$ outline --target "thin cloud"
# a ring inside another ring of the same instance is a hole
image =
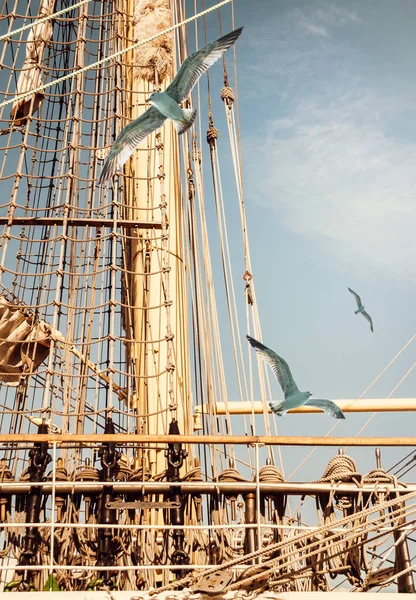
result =
[[[352,22],[357,24],[361,22],[361,18],[355,12],[339,6],[334,4],[330,4],[323,8],[319,8],[315,11],[315,15],[318,20],[331,24],[336,25],[344,25],[345,23]]]
[[[329,37],[329,33],[327,28],[324,25],[310,22],[309,23],[306,19],[302,24],[305,30],[313,35],[314,35],[326,38]]]
[[[245,141],[250,159],[246,180],[250,193],[256,201],[275,210],[279,225],[312,240],[331,253],[334,260],[352,263],[357,270],[378,265],[400,277],[414,280],[416,213],[414,206],[416,194],[416,128],[413,124],[415,83],[392,69],[393,62],[384,68],[385,57],[379,58],[365,53],[365,36],[375,31],[352,11],[333,3],[314,5],[316,10],[291,9],[280,22],[280,34],[262,56],[263,76],[261,82],[253,75],[250,83],[257,94],[256,100],[270,116],[268,124]],[[324,37],[322,29],[318,44],[303,32],[309,24],[322,25],[331,34],[335,27],[364,23],[366,30],[355,26],[348,35]]]
[[[305,11],[297,8],[292,11],[291,16],[298,28],[309,34],[323,38],[329,38],[331,35],[331,28],[343,26],[349,23],[353,23],[357,24],[361,22],[359,16],[354,12],[334,4],[325,4],[316,9]]]
[[[339,78],[344,71],[344,65],[356,51],[354,45],[349,48],[338,48],[336,40],[330,30],[351,23],[356,24],[362,21],[358,15],[334,4],[321,4],[314,10],[291,8],[270,15],[271,27],[265,27],[263,23],[251,26],[247,36],[250,51],[246,54],[240,68],[242,79],[249,81],[250,92],[246,98],[258,98],[271,94],[281,97],[295,89],[298,94],[312,72],[322,70],[324,65],[337,61]]]
[[[297,27],[307,33],[312,35],[326,38],[329,37],[329,32],[327,28],[323,23],[321,19],[317,18],[316,11],[310,15],[306,15],[304,11],[297,8],[292,12],[292,17],[295,22]]]
[[[407,277],[414,277],[416,214],[414,203],[416,195],[416,142],[388,136],[384,125],[391,110],[400,110],[403,104],[398,97],[395,103],[390,99],[387,107],[380,106],[380,100],[369,91],[354,95],[332,90],[332,102],[329,107],[319,98],[299,102],[285,118],[271,121],[262,144],[250,139],[250,156],[257,156],[256,164],[249,170],[256,174],[256,188],[258,200],[276,210],[282,223],[292,231],[317,240],[346,261],[359,257],[361,261],[388,266]]]

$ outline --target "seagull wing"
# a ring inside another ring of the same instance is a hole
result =
[[[353,296],[354,296],[357,303],[358,308],[361,308],[362,306],[362,304],[360,296],[356,293],[350,288],[348,286],[348,289]]]
[[[241,27],[231,32],[208,44],[188,57],[181,66],[175,78],[165,91],[169,96],[179,103],[187,98],[200,77],[232,46],[240,35],[243,28]]]
[[[273,351],[264,345],[262,343],[247,335],[247,339],[252,346],[261,357],[264,360],[270,365],[279,383],[284,394],[285,398],[294,393],[299,391],[291,373],[289,366],[284,359],[279,356]]]
[[[345,419],[345,416],[341,409],[332,401],[327,399],[322,399],[310,398],[303,404],[316,407],[321,409],[329,415],[338,419]]]
[[[111,149],[109,154],[106,159],[98,183],[100,185],[113,177],[114,174],[121,168],[137,147],[148,135],[165,123],[166,117],[155,107],[153,106],[148,109],[139,117],[122,129]]]
[[[366,318],[369,324],[371,331],[374,332],[372,319],[371,318],[369,314],[365,311],[364,310],[361,314]]]

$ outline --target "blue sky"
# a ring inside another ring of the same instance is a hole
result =
[[[310,1],[306,2],[257,2],[262,8],[269,7],[254,25],[247,27],[246,45],[239,48],[243,123],[246,129],[245,148],[255,152],[254,166],[251,158],[246,174],[251,197],[256,196],[257,203],[276,212],[280,226],[293,233],[316,241],[331,263],[334,257],[341,267],[368,281],[370,268],[372,277],[393,277],[401,282],[414,280],[414,248],[413,233],[416,223],[413,205],[415,190],[415,141],[414,102],[416,83],[412,74],[415,45],[411,22],[416,16],[416,5],[403,2],[394,5],[384,2],[344,2],[340,5]],[[261,105],[262,117],[254,119],[255,107]]]
[[[416,3],[409,1],[368,0],[364,3],[352,0],[339,2],[264,0],[236,3],[236,25],[246,25],[237,47],[237,53],[246,205],[254,275],[263,330],[263,341],[288,360],[300,389],[310,389],[316,397],[354,398],[359,396],[415,332],[416,282],[416,214],[414,207],[416,192],[416,125],[414,104],[416,82],[414,74]],[[394,413],[376,416],[362,435],[414,435],[414,420],[412,413]],[[387,397],[414,362],[416,345],[411,345],[366,396]],[[316,435],[324,435],[334,422],[328,417],[319,415],[310,417],[289,416],[278,421],[281,434],[293,435],[310,432],[311,421]],[[362,317],[354,315],[355,303],[346,286],[358,291],[374,321],[374,335]],[[355,435],[370,415],[350,415],[335,433],[341,435]],[[392,395],[399,397],[415,397],[416,369]],[[274,397],[280,397],[280,388],[273,382]]]
[[[360,395],[416,331],[415,305],[416,214],[413,208],[416,189],[415,41],[416,3],[412,0],[380,0],[325,2],[318,0],[235,0],[236,26],[246,26],[236,45],[244,171],[243,175],[254,280],[265,342],[289,362],[300,389],[311,390],[317,397],[354,398]],[[230,155],[222,104],[218,98],[222,83],[222,65],[220,61],[210,69],[216,124],[220,131],[219,145],[226,193],[234,186],[233,176],[227,177]],[[292,435],[311,433],[323,436],[334,423],[327,415],[293,415],[278,420],[280,434]],[[394,413],[377,415],[363,433],[367,435],[414,435],[414,415]],[[227,195],[230,242],[235,255],[235,282],[242,301],[242,246],[235,189]],[[387,397],[413,364],[415,353],[413,344],[370,391],[366,397]],[[359,292],[374,321],[374,335],[363,318],[354,315],[355,305],[347,286]],[[237,399],[229,341],[225,328],[223,341],[230,400]],[[355,435],[367,421],[368,415],[350,415],[336,430],[337,434]],[[415,397],[416,369],[393,395]],[[207,40],[218,38],[218,20],[215,11],[207,19]],[[223,9],[223,32],[231,30],[229,5]],[[219,300],[221,324],[227,326],[226,302]],[[207,112],[203,107],[201,144],[205,144]],[[220,260],[213,249],[218,281],[222,280]],[[277,382],[271,379],[274,399],[281,395]],[[199,47],[203,42],[203,21],[199,21]],[[227,56],[233,86],[232,57]],[[209,170],[205,171],[207,191],[210,184]],[[216,216],[209,215],[214,227]],[[200,88],[206,90],[205,77]]]

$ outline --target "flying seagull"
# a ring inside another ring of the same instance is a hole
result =
[[[365,311],[360,296],[351,289],[348,286],[348,289],[353,296],[354,296],[357,303],[358,309],[359,310],[354,311],[356,315],[360,313],[365,317],[369,324],[371,331],[374,332],[372,319],[371,318],[369,314]]]
[[[284,401],[273,401],[269,403],[271,410],[279,416],[283,416],[287,411],[302,405],[307,405],[316,407],[322,410],[328,414],[338,419],[345,419],[343,412],[333,401],[326,399],[321,399],[311,398],[312,394],[309,392],[301,392],[298,388],[294,380],[289,367],[285,360],[260,342],[247,335],[248,341],[260,356],[264,360],[270,365],[279,383],[284,395]]]
[[[99,181],[100,185],[111,178],[123,165],[142,141],[152,132],[162,126],[167,118],[171,118],[179,136],[183,133],[193,124],[197,110],[189,108],[182,108],[178,105],[186,99],[199,79],[235,42],[240,35],[243,28],[241,27],[208,44],[188,57],[183,63],[176,76],[164,92],[152,92],[147,100],[153,105],[138,118],[123,128],[112,147],[103,167]]]

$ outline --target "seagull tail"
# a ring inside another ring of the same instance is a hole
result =
[[[286,412],[286,410],[282,410],[283,406],[283,402],[281,401],[273,401],[269,402],[270,409],[271,409],[273,413],[277,414],[279,416],[283,416]]]
[[[196,109],[192,108],[184,108],[182,110],[183,120],[173,120],[173,124],[179,136],[180,135],[190,128],[194,122],[196,115]]]

